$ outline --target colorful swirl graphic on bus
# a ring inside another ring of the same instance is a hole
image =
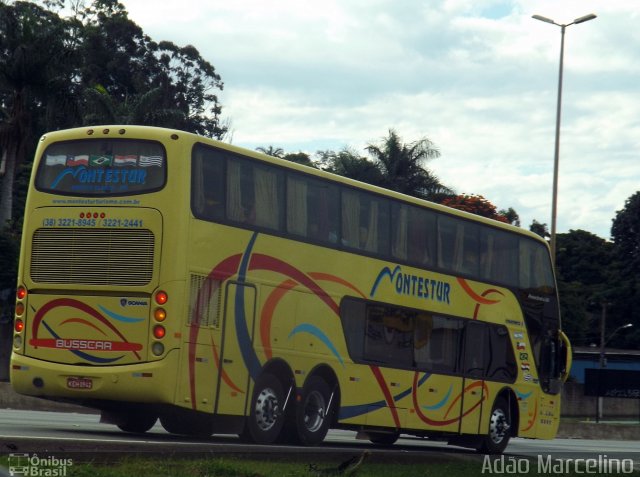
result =
[[[80,358],[93,363],[102,364],[115,363],[124,357],[126,353],[131,352],[140,361],[141,357],[138,352],[142,350],[142,344],[129,342],[117,328],[99,312],[92,307],[75,299],[65,298],[58,298],[47,303],[35,314],[32,326],[32,337],[28,343],[35,348],[48,348],[69,351]],[[71,324],[83,326],[104,337],[99,339],[78,338],[65,336],[64,332],[65,326]],[[44,320],[49,312],[63,307],[70,309],[72,313],[78,313],[80,316],[65,319],[54,326]],[[113,357],[95,356],[97,352],[123,353]],[[43,337],[43,328],[49,336]]]
[[[267,295],[259,315],[258,327],[259,341],[267,360],[272,359],[271,330],[276,310],[280,302],[289,292],[299,289],[316,297],[336,316],[340,317],[339,306],[321,285],[322,281],[347,287],[362,298],[368,297],[353,284],[335,275],[317,272],[304,272],[278,258],[253,251],[258,235],[254,233],[243,253],[231,256],[221,262],[209,273],[207,282],[216,281],[223,282],[233,277],[236,284],[247,284],[247,273],[251,271],[270,271],[281,275],[285,278]],[[429,378],[431,374],[416,372],[412,385],[398,393],[392,393],[381,369],[373,364],[370,368],[384,398],[375,402],[341,407],[339,414],[341,420],[372,412],[381,408],[387,408],[391,414],[397,428],[401,427],[395,403],[411,395],[416,414],[423,422],[435,426],[445,426],[458,421],[480,408],[483,402],[489,399],[489,389],[483,381],[473,382],[454,395],[452,387],[437,403],[423,405],[419,402],[418,390]],[[451,287],[449,283],[403,273],[399,266],[392,271],[387,267],[382,270],[375,281],[369,296],[373,297],[386,277],[398,293],[413,295],[450,304]],[[254,348],[245,313],[245,286],[235,286],[235,296],[226,298],[234,304],[234,320],[238,343],[244,364],[253,380],[258,378],[262,365]],[[299,323],[288,333],[287,340],[299,334],[306,334],[315,337],[340,364],[344,367],[344,358],[326,333],[317,323]],[[192,407],[196,410],[196,344],[200,328],[199,324],[201,317],[196,309],[196,317],[190,329],[189,350],[189,375]],[[476,301],[477,305],[474,315],[476,319],[479,306],[495,304],[500,301],[486,297],[500,292],[491,288],[478,295],[464,280],[458,280],[464,291]],[[241,392],[240,387],[220,366],[220,358],[215,344],[213,348],[215,365],[224,382],[233,389]],[[475,392],[479,387],[483,397],[462,413],[455,412],[468,392]],[[438,420],[428,416],[420,410],[431,411],[438,410],[448,406],[442,420]],[[196,302],[202,302],[199,295]]]

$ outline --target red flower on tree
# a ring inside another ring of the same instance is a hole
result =
[[[464,194],[454,196],[445,198],[442,202],[443,205],[460,210],[506,223],[509,223],[509,220],[497,210],[496,206],[481,195]]]

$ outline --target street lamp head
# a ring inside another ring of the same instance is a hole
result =
[[[596,18],[597,17],[595,14],[591,13],[591,14],[586,15],[578,18],[573,21],[574,24],[577,24],[585,22]]]
[[[623,329],[633,327],[633,323],[628,323],[624,325],[620,328]]]
[[[538,20],[542,21],[547,23],[556,24],[554,20],[548,18],[540,15],[533,15],[532,18]]]

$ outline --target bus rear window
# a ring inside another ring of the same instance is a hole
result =
[[[48,147],[41,158],[35,181],[37,190],[63,195],[100,196],[110,196],[129,195],[152,192],[162,188],[166,180],[166,154],[163,146],[157,142],[136,140],[112,139],[89,139],[79,141],[59,142]]]

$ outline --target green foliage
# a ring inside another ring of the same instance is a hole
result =
[[[529,228],[530,231],[535,233],[545,239],[546,239],[550,238],[550,234],[546,223],[541,223],[534,219],[532,223]]]
[[[611,303],[612,325],[621,325],[630,322],[634,324],[634,328],[624,331],[612,339],[614,345],[627,347],[640,346],[640,190],[628,198],[623,209],[617,212],[612,225],[611,235],[614,245],[614,255],[613,278],[617,286],[610,294],[609,301]]]
[[[607,301],[616,285],[611,279],[612,275],[611,264],[613,253],[613,244],[589,232],[582,230],[573,230],[564,234],[557,234],[557,248],[556,267],[563,325],[568,336],[576,345],[587,345],[593,343],[599,343],[599,322],[601,311],[601,304]]]
[[[378,144],[369,144],[366,149],[376,162],[383,176],[383,187],[420,198],[431,200],[439,200],[443,197],[452,193],[451,189],[443,185],[432,171],[426,168],[427,161],[440,157],[440,153],[433,142],[427,138],[423,138],[408,144],[403,143],[400,136],[391,128],[387,137]]]
[[[339,152],[329,151],[318,151],[319,160],[321,167],[325,171],[370,184],[380,186],[385,182],[382,171],[376,163],[366,158],[359,155],[350,148],[345,148]]]

